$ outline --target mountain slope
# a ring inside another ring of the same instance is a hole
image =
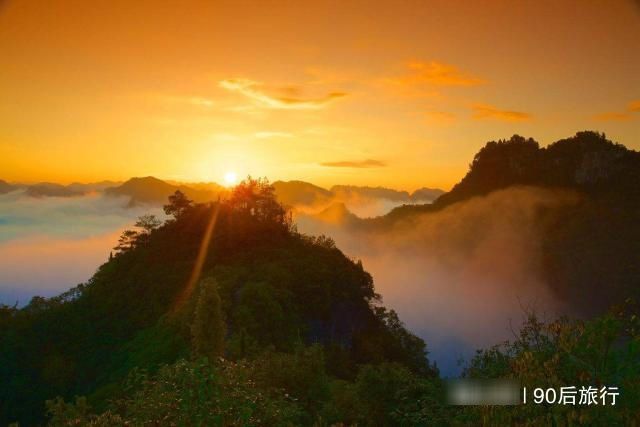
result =
[[[329,202],[333,196],[331,192],[321,187],[302,181],[297,181],[275,181],[273,184],[276,196],[280,202],[287,206],[306,205],[308,206],[323,205]]]
[[[609,195],[640,200],[640,159],[640,153],[610,141],[602,134],[584,131],[572,137],[558,141],[541,149],[536,141],[515,135],[511,139],[488,142],[475,156],[467,174],[451,191],[438,198],[435,205],[442,206],[513,185],[535,185],[539,186],[571,188],[594,195]]]
[[[226,357],[235,360],[253,357],[266,351],[292,352],[299,345],[321,344],[328,359],[327,370],[337,377],[354,378],[357,364],[386,361],[399,363],[422,375],[433,374],[426,360],[424,343],[406,331],[393,313],[380,307],[371,276],[357,263],[344,256],[329,239],[308,237],[295,232],[284,211],[273,197],[273,191],[259,183],[253,187],[239,187],[225,202],[192,205],[175,210],[176,217],[158,228],[138,233],[127,249],[123,249],[98,269],[90,281],[52,299],[35,298],[22,310],[0,306],[0,424],[16,420],[29,425],[43,421],[43,402],[58,395],[68,398],[80,394],[89,395],[92,404],[104,407],[106,399],[116,396],[122,380],[133,367],[152,369],[190,354],[191,329],[201,281],[191,279],[199,251],[212,217],[217,218],[203,262],[200,278],[214,280],[217,284],[227,325]]]
[[[534,237],[541,247],[540,273],[553,292],[576,311],[585,315],[597,314],[629,297],[640,298],[640,187],[640,153],[607,140],[604,135],[593,132],[579,132],[573,137],[561,140],[542,148],[532,139],[515,136],[508,140],[489,141],[476,155],[466,176],[447,193],[439,197],[433,204],[398,207],[382,217],[357,221],[349,223],[352,230],[364,233],[376,233],[383,230],[391,230],[398,224],[429,220],[431,214],[509,187],[542,188],[574,192],[580,202],[573,204],[558,204],[555,208],[539,209],[532,225],[537,231]],[[515,205],[513,211],[496,211],[492,214],[497,218],[518,213]],[[477,218],[478,224],[482,224],[482,218]]]

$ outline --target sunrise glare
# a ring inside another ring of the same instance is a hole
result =
[[[229,171],[225,173],[224,178],[224,183],[228,186],[232,186],[237,183],[237,175],[234,171]]]

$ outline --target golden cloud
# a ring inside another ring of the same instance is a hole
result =
[[[625,121],[630,120],[634,118],[632,113],[640,112],[640,100],[633,100],[628,103],[626,111],[614,111],[606,112],[594,115],[593,119],[600,121]]]
[[[407,64],[407,66],[412,72],[407,76],[396,79],[391,79],[390,82],[404,85],[427,84],[438,86],[475,86],[485,84],[485,80],[480,78],[460,71],[456,66],[435,61],[425,62],[414,61]]]
[[[474,113],[472,117],[479,120],[486,119],[492,119],[511,122],[518,121],[526,121],[532,118],[530,114],[523,112],[504,110],[499,109],[494,106],[486,104],[476,104],[472,106]]]
[[[285,96],[273,94],[269,91],[259,82],[246,79],[226,79],[219,82],[219,86],[227,90],[238,93],[250,99],[263,108],[274,109],[301,110],[310,110],[323,108],[333,100],[346,96],[345,92],[332,92],[320,98],[302,98],[298,96],[300,91],[299,88],[293,87],[282,88],[278,91],[285,94]]]
[[[631,115],[627,113],[623,112],[604,112],[606,113],[601,113],[593,116],[594,119],[600,121],[625,121],[631,119]],[[629,110],[632,111],[634,110]]]
[[[633,112],[640,112],[640,100],[635,100],[628,103],[628,111]]]
[[[368,168],[385,167],[388,165],[384,162],[379,160],[370,159],[359,161],[340,161],[328,162],[320,163],[321,166],[330,167],[358,168]]]

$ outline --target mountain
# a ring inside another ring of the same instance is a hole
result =
[[[108,188],[117,186],[122,184],[122,182],[112,181],[107,180],[98,182],[90,183],[81,183],[75,182],[66,186],[69,190],[80,193],[101,192]]]
[[[540,208],[530,224],[537,231],[534,237],[541,247],[540,274],[555,295],[576,311],[584,315],[594,315],[630,297],[640,299],[640,192],[640,153],[606,139],[605,135],[594,132],[579,132],[575,135],[541,148],[535,140],[515,135],[510,139],[489,142],[476,154],[465,177],[448,192],[442,195],[432,204],[397,207],[382,217],[356,220],[346,223],[351,230],[367,233],[391,230],[399,223],[411,224],[417,220],[428,221],[431,215],[507,188],[541,188],[573,193],[578,202],[570,205],[558,203],[552,207]],[[494,211],[493,216],[499,218],[512,212]],[[483,218],[477,218],[478,224],[482,224]]]
[[[41,197],[74,197],[81,196],[86,193],[80,190],[76,190],[72,188],[60,184],[52,183],[38,183],[40,184],[29,185],[26,190],[26,194],[32,197],[40,198]]]
[[[575,136],[557,141],[542,149],[535,140],[515,135],[508,140],[490,141],[476,154],[466,176],[447,193],[441,196],[436,202],[437,206],[442,206],[500,189],[516,185],[533,185],[538,186],[575,189],[593,195],[618,195],[624,198],[640,199],[640,158],[640,153],[626,148],[607,139],[605,135],[594,132],[578,132]]]
[[[26,189],[25,193],[29,196],[38,198],[45,197],[75,197],[84,195],[91,192],[99,192],[104,190],[109,187],[121,184],[113,181],[104,181],[93,183],[74,183],[67,185],[45,182],[28,185],[13,185],[1,180],[0,181],[0,194],[3,194],[20,189]]]
[[[19,186],[10,184],[3,180],[0,180],[0,194],[5,194],[16,190],[20,188]]]
[[[358,217],[349,211],[344,203],[335,202],[318,213],[310,216],[319,221],[342,226],[358,221]]]
[[[0,424],[73,425],[513,425],[528,422],[545,426],[551,419],[587,425],[632,425],[638,418],[640,359],[637,306],[617,304],[613,312],[594,319],[544,322],[531,313],[513,341],[478,351],[463,372],[468,379],[504,378],[518,381],[530,390],[553,378],[554,384],[613,384],[621,389],[617,406],[567,405],[454,406],[447,403],[437,368],[428,361],[426,343],[407,330],[394,311],[386,309],[362,263],[345,256],[330,237],[301,235],[265,180],[243,184],[214,204],[173,198],[173,216],[160,225],[148,218],[143,229],[125,231],[117,249],[89,281],[53,298],[34,297],[25,308],[0,306]],[[536,242],[542,256],[531,261],[542,270],[530,273],[533,283],[549,283],[550,289],[577,307],[597,308],[640,295],[640,213],[637,195],[637,153],[607,141],[602,134],[582,133],[543,149],[522,137],[486,144],[459,185],[432,204],[401,206],[382,218],[364,220],[351,215],[344,204],[331,204],[318,217],[361,232],[394,231],[404,224],[412,234],[417,224],[443,212],[451,213],[459,236],[436,233],[435,251],[450,238],[464,241],[464,250],[474,252],[475,231],[488,222],[477,214],[458,221],[459,206],[511,192],[504,190],[515,186],[522,197],[543,186],[546,194],[572,194],[577,203],[539,206],[528,217],[514,199],[503,197],[501,204],[487,203],[495,225],[510,216],[523,217],[522,238]],[[483,290],[481,279],[471,298],[486,312],[497,295],[492,287]],[[499,244],[479,254],[499,268],[512,253]],[[131,194],[134,187],[177,187],[159,180],[144,178],[124,186]],[[451,319],[464,319],[468,312],[444,313]],[[500,239],[511,238],[489,227]],[[419,245],[420,233],[410,235]],[[494,168],[504,168],[505,178]]]
[[[382,187],[355,186],[347,185],[336,185],[331,188],[331,192],[339,199],[343,200],[347,200],[351,198],[382,199],[399,202],[407,202],[411,199],[409,193],[405,191],[400,191]]]
[[[330,191],[323,188],[307,182],[295,181],[275,181],[273,185],[278,200],[285,205],[294,207],[298,205],[313,206],[324,205],[332,201],[333,195]]]
[[[402,203],[409,204],[421,202],[430,202],[434,200],[444,192],[441,190],[424,188],[417,190],[411,195],[406,191],[402,191],[381,187],[356,186],[352,185],[334,185],[330,190],[302,181],[275,181],[274,186],[276,195],[281,202],[299,212],[312,213],[319,213],[319,210],[326,209],[335,203],[344,204],[347,209],[355,211],[359,215],[366,217],[377,216]]]
[[[194,188],[184,185],[174,185],[150,176],[149,177],[133,178],[118,186],[105,189],[105,194],[111,196],[125,196],[130,198],[130,205],[145,204],[149,204],[156,205],[165,203],[168,197],[176,191],[181,191],[194,201],[200,202],[216,200],[218,196],[217,187],[210,189]]]
[[[46,399],[86,395],[92,407],[104,409],[130,391],[136,375],[168,371],[160,366],[176,363],[175,368],[186,365],[200,373],[193,380],[207,379],[200,369],[212,369],[238,387],[219,393],[233,399],[232,406],[252,404],[243,411],[255,412],[265,399],[277,408],[290,408],[295,400],[281,400],[282,388],[297,390],[303,398],[296,405],[295,425],[310,423],[328,394],[330,380],[335,388],[355,379],[360,366],[389,362],[390,375],[400,375],[410,382],[434,380],[435,371],[427,361],[425,343],[404,328],[395,313],[382,307],[371,277],[360,263],[347,258],[329,238],[299,235],[267,183],[257,181],[253,187],[240,185],[227,199],[212,204],[176,203],[173,217],[160,226],[153,224],[139,232],[124,233],[127,239],[89,281],[51,299],[36,297],[23,309],[0,306],[0,425],[17,420],[23,425],[42,424]],[[153,178],[131,180],[121,186],[137,196],[152,187],[158,194],[174,187]],[[73,414],[74,408],[52,403],[47,405],[54,417]],[[248,374],[251,378],[245,393],[256,390],[255,397],[239,395]],[[213,332],[221,340],[215,347],[209,344]],[[195,261],[204,241],[206,245],[200,262]],[[209,363],[197,358],[209,355]],[[222,355],[231,362],[216,361]],[[238,377],[229,378],[239,368]]]
[[[434,188],[422,187],[422,188],[415,190],[410,196],[411,201],[416,202],[422,202],[426,201],[431,202],[435,200],[446,192],[443,190]]]

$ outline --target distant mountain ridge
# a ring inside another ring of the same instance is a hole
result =
[[[112,187],[105,189],[105,194],[109,196],[126,196],[130,198],[130,205],[147,204],[164,204],[169,196],[179,190],[196,202],[203,202],[216,200],[223,190],[215,184],[212,184],[210,189],[204,188],[201,184],[197,184],[198,188],[187,186],[183,184],[175,185],[151,176],[146,177],[135,177],[116,187]]]
[[[277,181],[273,183],[274,188],[279,200],[286,205],[291,206],[305,205],[310,207],[320,205],[326,207],[333,203],[343,203],[350,200],[385,200],[398,203],[408,203],[431,202],[446,192],[442,190],[423,187],[411,193],[401,190],[397,190],[379,186],[378,187],[347,185],[335,185],[328,189],[303,181],[295,180],[291,181]]]
[[[4,180],[0,180],[0,194],[4,194],[17,190],[19,187],[15,185],[10,184]]]
[[[17,190],[24,189],[26,195],[37,198],[46,197],[76,197],[85,195],[92,192],[100,192],[109,187],[118,186],[121,182],[111,181],[103,181],[92,183],[80,183],[76,182],[66,185],[48,182],[42,182],[34,184],[10,184],[0,179],[0,194],[5,194]]]

